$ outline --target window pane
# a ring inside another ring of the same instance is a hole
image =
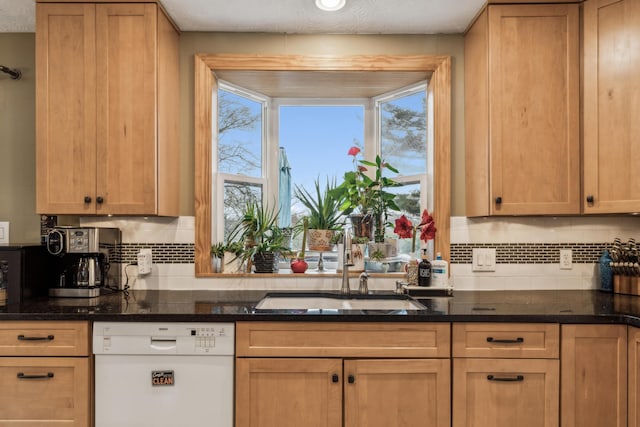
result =
[[[381,149],[382,157],[390,164],[399,170],[400,174],[405,176],[426,173],[427,157],[426,118],[426,91],[422,91],[396,99],[380,103],[380,127],[382,144]]]
[[[263,126],[262,103],[221,89],[218,98],[218,172],[256,177],[262,177],[262,130]]]
[[[413,183],[409,184],[404,184],[400,186],[386,188],[391,193],[396,194],[395,202],[401,210],[389,212],[389,222],[394,225],[397,218],[404,214],[410,220],[413,226],[417,226],[421,221],[420,198],[420,183]],[[412,239],[399,239],[398,250],[399,253],[410,253],[412,248]],[[420,248],[419,236],[416,237],[416,251]],[[393,227],[389,232],[393,235]],[[397,238],[397,235],[392,236]]]
[[[262,201],[262,186],[240,182],[224,181],[224,242],[228,241],[232,231],[241,221],[243,210],[249,201]]]
[[[347,154],[351,146],[358,145],[362,150],[364,138],[364,105],[352,106],[340,105],[342,106],[281,106],[279,110],[280,116],[280,145],[286,154],[290,167],[291,187],[300,186],[315,194],[314,180],[319,179],[321,188],[325,187],[328,178],[331,183],[335,178],[337,185],[341,182],[345,172],[353,170],[352,157]],[[299,202],[292,200],[291,209],[293,225],[305,212],[305,208]]]

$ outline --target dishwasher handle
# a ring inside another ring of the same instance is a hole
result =
[[[172,337],[155,337],[151,336],[150,339],[150,347],[155,350],[160,351],[166,351],[175,350],[177,347],[177,339]]]

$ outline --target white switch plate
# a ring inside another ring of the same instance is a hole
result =
[[[568,270],[572,269],[572,250],[570,249],[560,249],[560,269]]]
[[[0,244],[8,244],[9,242],[9,227],[10,223],[8,222],[0,222]]]
[[[496,248],[472,248],[472,271],[495,271],[496,257]]]

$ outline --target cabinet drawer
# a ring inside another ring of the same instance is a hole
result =
[[[88,356],[90,352],[89,337],[89,323],[80,321],[1,321],[0,326],[0,356]]]
[[[461,323],[453,325],[453,343],[452,347],[453,357],[473,357],[480,358],[484,357],[501,358],[559,358],[559,324],[483,323]]]
[[[450,357],[450,323],[323,323],[265,322],[238,322],[236,326],[236,355],[240,357],[254,356],[345,357]]]
[[[0,425],[61,426],[77,427],[90,425],[90,421],[89,358],[50,358],[28,357],[0,357]]]
[[[509,427],[516,426],[557,427],[559,418],[559,360],[543,359],[455,359],[453,369],[453,427]]]

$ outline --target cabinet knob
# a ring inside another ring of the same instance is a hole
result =
[[[355,383],[355,379],[354,375],[349,375],[348,378],[348,382],[349,384],[353,384]]]
[[[101,204],[105,201],[104,200],[103,197],[99,196],[96,199],[96,203]]]
[[[332,382],[334,383],[338,383],[339,381],[339,377],[338,375],[334,373],[332,376]]]
[[[90,196],[85,196],[84,199],[84,203],[91,203],[92,199]]]
[[[502,202],[502,198],[503,197],[499,196],[495,198],[495,203],[497,204],[501,204]]]
[[[594,199],[595,200],[593,195],[590,195],[586,197],[587,204],[588,203],[594,203]]]

